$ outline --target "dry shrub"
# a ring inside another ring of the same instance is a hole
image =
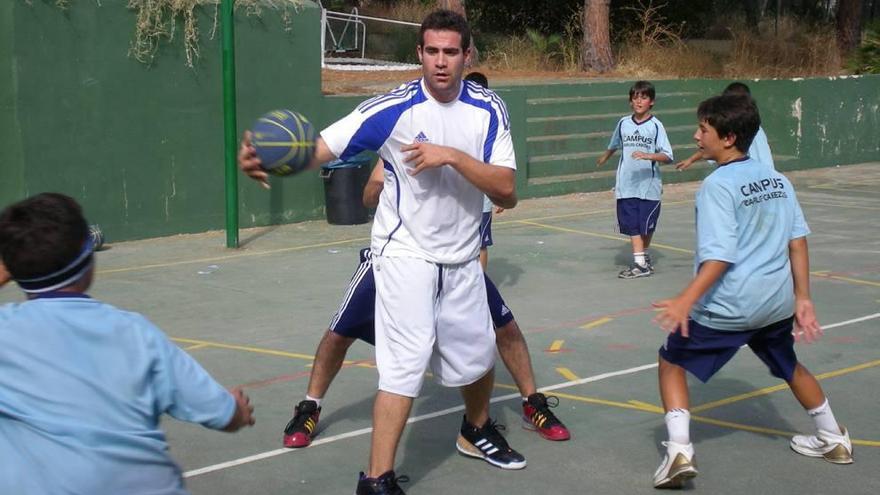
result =
[[[653,0],[641,1],[635,6],[625,8],[637,18],[636,29],[626,36],[618,49],[618,57],[617,71],[636,78],[681,77],[701,77],[717,75],[721,72],[721,64],[718,57],[707,51],[687,44],[683,41],[681,35],[683,26],[670,24],[661,13],[666,4],[654,4]]]
[[[361,3],[360,13],[371,16],[417,23],[421,23],[425,17],[435,9],[434,3],[427,3],[417,0],[405,0],[396,2],[391,5],[366,0]]]
[[[507,36],[490,42],[482,55],[482,65],[493,70],[526,71],[535,71],[548,70],[551,63],[546,56],[531,40],[524,36]]]
[[[721,75],[723,66],[720,57],[706,50],[682,44],[670,45],[645,45],[629,42],[625,42],[619,49],[617,57],[618,61],[616,72],[635,78],[645,79],[669,77],[689,78],[710,77],[716,77]]]
[[[780,17],[777,29],[773,21],[769,20],[761,23],[756,33],[754,29],[748,29],[742,20],[730,29],[733,39],[733,48],[729,60],[724,67],[724,75],[731,77],[787,77],[833,75],[839,74],[842,62],[837,48],[835,31],[833,25],[817,26],[793,17]]]

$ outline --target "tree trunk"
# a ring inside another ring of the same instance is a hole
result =
[[[837,14],[837,40],[839,49],[843,54],[847,54],[851,52],[860,44],[861,36],[861,22],[862,0],[839,0]]]
[[[436,0],[436,7],[439,9],[444,9],[453,11],[459,13],[467,19],[466,8],[465,9],[466,0]],[[467,65],[468,67],[478,65],[479,61],[478,51],[477,51],[474,40],[473,31],[470,44],[471,54],[469,62]]]
[[[614,63],[610,40],[609,15],[609,6],[610,0],[584,0],[583,28],[584,36],[581,50],[580,63],[581,70],[587,71],[606,72],[614,68]]]

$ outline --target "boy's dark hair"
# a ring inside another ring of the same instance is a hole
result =
[[[629,91],[629,98],[630,102],[636,95],[644,95],[648,97],[652,100],[655,100],[655,89],[652,83],[648,81],[641,80],[636,82],[635,82]]]
[[[470,47],[471,39],[471,31],[468,23],[463,16],[453,11],[440,9],[432,12],[426,16],[421,25],[419,35],[419,47],[424,47],[424,34],[426,30],[447,31],[453,31],[461,34],[462,51],[466,50]]]
[[[736,138],[734,145],[737,149],[743,152],[747,152],[760,126],[760,117],[757,106],[751,97],[739,95],[722,95],[709,98],[700,104],[697,113],[699,121],[706,122],[715,129],[721,139],[735,134]]]
[[[722,94],[726,96],[736,95],[743,96],[747,96],[751,97],[751,93],[749,87],[745,83],[739,82],[733,82],[726,87]]]
[[[464,80],[475,82],[484,88],[488,88],[489,86],[488,79],[484,74],[480,72],[475,71],[471,72],[464,77]]]
[[[74,199],[66,195],[55,193],[42,193],[10,205],[0,213],[0,255],[7,269],[14,279],[31,279],[57,272],[77,258],[89,234],[89,229],[81,208]]]

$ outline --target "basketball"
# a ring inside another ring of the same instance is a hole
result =
[[[98,251],[102,249],[104,244],[104,236],[102,231],[97,224],[93,224],[89,226],[89,235],[93,241],[94,247],[94,251]]]
[[[282,109],[269,112],[258,119],[252,127],[252,143],[261,162],[261,167],[269,173],[278,176],[285,176],[297,173],[306,168],[311,160],[315,150],[315,144],[316,134],[313,126],[304,116],[294,111]]]

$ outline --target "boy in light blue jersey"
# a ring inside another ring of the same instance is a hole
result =
[[[158,424],[163,413],[217,430],[234,431],[254,423],[248,397],[240,390],[225,391],[208,373],[143,316],[120,310],[85,295],[94,275],[93,242],[79,206],[71,197],[46,192],[7,207],[0,216],[1,283],[6,270],[27,295],[27,302],[0,306],[0,487],[3,494],[30,495],[57,494],[186,494],[181,471],[168,453],[168,445]]]
[[[699,127],[694,137],[704,158],[715,160],[719,167],[705,179],[696,197],[697,247],[695,261],[696,277],[678,297],[653,304],[662,310],[654,321],[670,335],[659,351],[660,390],[669,437],[665,458],[653,476],[655,488],[676,488],[697,474],[693,447],[689,435],[689,395],[685,371],[706,382],[732,358],[741,346],[748,345],[775,376],[786,381],[797,399],[816,423],[816,435],[794,437],[789,444],[795,452],[844,465],[853,462],[849,432],[838,425],[818,381],[798,362],[794,349],[795,340],[815,341],[822,334],[809,292],[809,263],[806,235],[810,233],[789,180],[745,154],[760,124],[758,110],[750,96],[715,96],[701,103],[698,111]]]
[[[766,134],[760,125],[758,130],[748,150],[747,156],[769,167],[770,169],[775,170],[775,166],[769,144]],[[751,97],[750,89],[747,85],[741,82],[734,82],[727,86],[722,94],[728,96],[733,95],[746,96]],[[685,170],[702,158],[702,154],[698,149],[694,154],[676,165],[676,170]]]
[[[659,163],[670,163],[673,159],[672,149],[663,124],[651,112],[655,99],[655,87],[648,81],[637,81],[630,90],[629,99],[633,114],[620,119],[612,135],[608,148],[597,161],[597,166],[602,166],[618,149],[622,149],[617,171],[615,190],[619,228],[621,233],[630,236],[633,254],[633,265],[619,273],[619,278],[630,279],[650,276],[654,270],[648,251],[659,217],[662,188]]]

